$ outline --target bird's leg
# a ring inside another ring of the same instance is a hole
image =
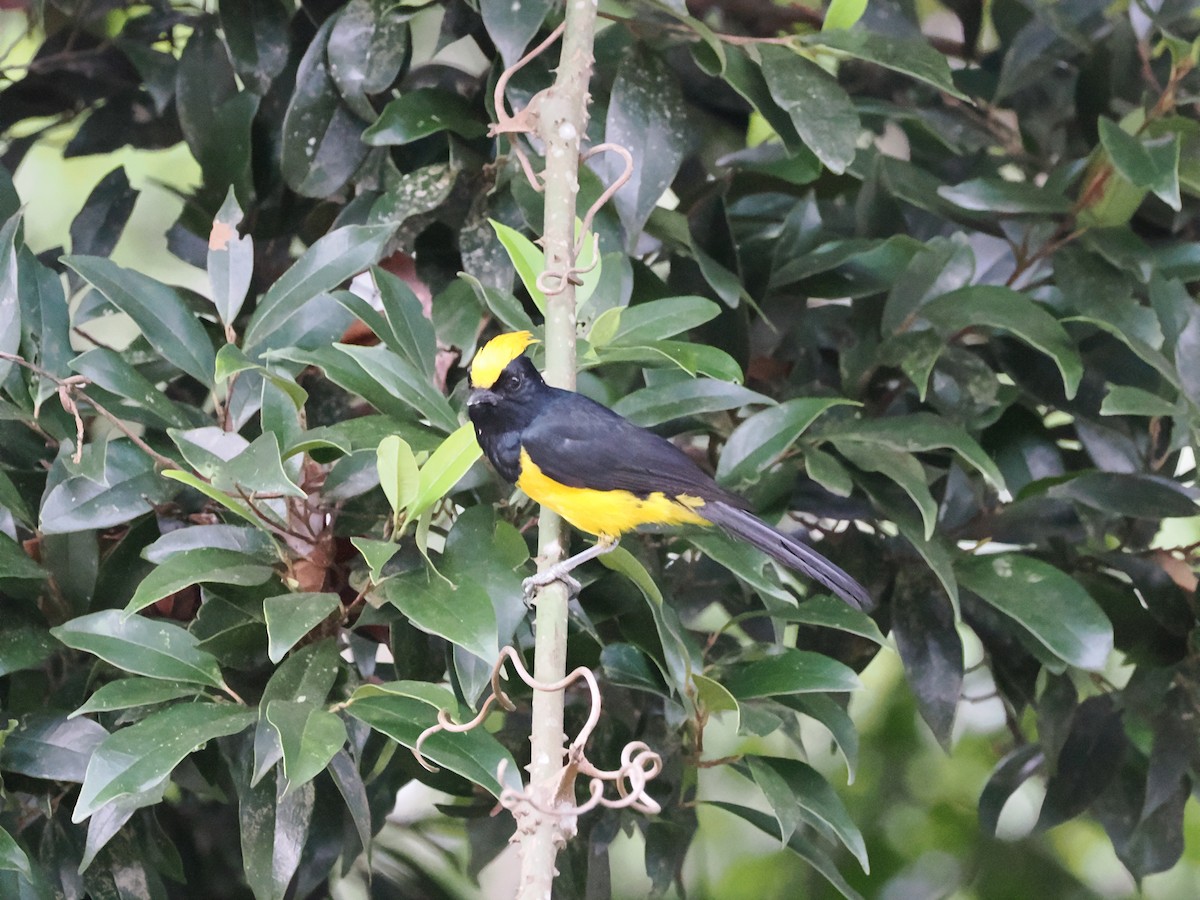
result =
[[[525,579],[523,585],[526,597],[531,599],[535,589],[559,580],[566,586],[570,596],[576,596],[581,588],[580,583],[568,573],[582,564],[612,551],[618,546],[619,538],[614,536],[600,536],[594,545],[579,553],[559,562],[536,574]]]

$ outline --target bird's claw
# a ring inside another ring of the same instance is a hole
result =
[[[581,589],[581,583],[567,572],[560,570],[558,566],[552,566],[527,578],[522,582],[526,604],[532,606],[534,595],[537,589],[557,581],[562,583],[567,589],[569,598],[577,596]]]

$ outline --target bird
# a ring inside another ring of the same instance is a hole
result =
[[[591,547],[527,579],[526,590],[560,580],[574,593],[580,586],[568,573],[583,563],[615,549],[622,534],[645,525],[718,526],[735,538],[749,543],[773,559],[823,585],[855,609],[866,611],[875,605],[868,591],[853,577],[800,540],[778,530],[751,513],[745,498],[722,487],[678,446],[583,395],[548,385],[525,352],[536,341],[528,330],[500,334],[486,343],[476,354],[470,367],[467,411],[480,447],[498,473],[544,507],[552,510],[576,528],[598,538]]]

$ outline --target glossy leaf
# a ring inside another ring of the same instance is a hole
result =
[[[110,682],[101,686],[80,706],[71,713],[68,718],[73,718],[90,713],[115,711],[159,704],[179,699],[197,696],[201,691],[195,684],[177,683],[149,678],[127,677]]]
[[[834,407],[852,402],[838,398],[797,398],[758,413],[742,422],[727,441],[718,464],[717,478],[725,483],[732,484],[753,479],[785,453],[821,414]]]
[[[417,628],[442,637],[486,661],[494,661],[498,654],[496,614],[488,595],[479,584],[471,580],[465,580],[453,585],[440,576],[420,574],[389,580],[379,587],[384,597],[404,613]]]
[[[346,729],[339,716],[308,704],[275,699],[266,707],[266,719],[278,733],[283,754],[283,769],[287,784],[285,795],[310,781],[326,767],[332,758],[345,744],[347,736]]]
[[[795,130],[807,146],[832,173],[839,174],[845,171],[855,156],[860,123],[850,98],[834,79],[816,64],[785,47],[777,45],[763,45],[758,48],[762,62],[762,72],[773,99],[788,115]]]
[[[835,0],[826,16],[825,25],[821,32],[806,41],[807,45],[827,48],[888,69],[926,83],[939,90],[962,100],[968,99],[955,86],[945,57],[923,40],[899,38],[864,28],[852,29],[847,25],[829,26],[829,16],[834,13]],[[859,16],[867,4],[858,0],[862,4],[858,11]],[[853,6],[856,0],[851,0],[846,6]]]
[[[173,705],[109,736],[93,751],[71,821],[81,822],[100,810],[106,803],[148,790],[165,781],[178,763],[209,740],[241,731],[254,720],[254,712],[243,707],[224,704],[195,703]]]
[[[421,514],[444,496],[455,486],[482,455],[482,451],[475,437],[472,425],[468,422],[455,429],[433,452],[421,467],[417,496],[410,506],[410,516],[415,517]]]
[[[1113,647],[1113,631],[1108,619],[1086,590],[1062,571],[1042,561],[1015,554],[968,557],[955,566],[955,572],[961,583],[999,611],[1012,618],[1049,651],[1064,662],[1083,669],[1098,670],[1104,666]]]
[[[138,616],[127,617],[118,610],[104,610],[74,619],[52,629],[51,633],[69,647],[90,653],[125,671],[153,678],[221,687],[223,682],[216,658],[197,647],[198,641],[193,635],[176,625],[162,620],[151,620]]]
[[[152,460],[124,440],[86,447],[85,455],[102,461],[102,474],[98,480],[83,474],[71,474],[54,484],[43,500],[40,516],[40,529],[45,534],[62,534],[87,529],[104,528],[120,524],[149,512],[152,503],[165,501],[173,492],[155,473]]]
[[[97,746],[108,737],[108,731],[97,723],[87,719],[71,720],[59,713],[39,712],[23,717],[13,731],[7,735],[0,756],[0,767],[7,771],[35,778],[79,783],[83,781],[90,756]]]
[[[391,233],[391,228],[383,226],[348,226],[328,233],[311,245],[304,253],[263,295],[246,331],[244,347],[248,350],[266,344],[272,335],[316,296],[335,287],[367,268],[376,261]]]
[[[339,595],[331,593],[290,593],[266,598],[262,603],[269,641],[268,655],[272,662],[278,663],[296,644],[340,606]]]
[[[856,675],[847,667],[830,658],[817,653],[789,648],[777,654],[732,666],[722,680],[722,684],[739,700],[783,694],[823,692],[838,692],[858,690],[861,685]]]
[[[120,267],[103,257],[67,256],[61,260],[103,294],[114,306],[131,317],[146,338],[162,357],[207,386],[214,386],[215,351],[203,327],[187,308],[175,290],[136,271]]]
[[[394,82],[411,50],[411,40],[408,24],[410,14],[399,4],[386,3],[381,0],[353,0],[343,7],[330,34],[327,51],[330,75],[343,97],[350,101],[383,92]]]
[[[531,39],[535,36],[553,5],[549,0],[523,0],[518,5],[506,0],[481,0],[479,6],[485,28],[495,45],[505,66],[511,66],[523,56]]]
[[[274,575],[272,566],[262,564],[238,551],[218,548],[201,548],[172,554],[142,580],[125,610],[127,617],[198,582],[246,586],[262,584]]]
[[[435,723],[440,710],[459,711],[453,695],[444,689],[427,683],[402,681],[359,687],[351,697],[346,709],[348,713],[411,749],[423,730]],[[460,734],[452,734],[444,731],[432,735],[422,746],[424,754],[430,762],[453,771],[498,796],[503,786],[517,786],[518,775],[512,757],[489,733],[477,729]],[[503,784],[497,780],[497,772],[503,762],[505,773]]]
[[[478,117],[473,106],[457,93],[431,88],[422,88],[402,94],[388,103],[374,123],[363,132],[362,139],[369,146],[385,146],[404,145],[443,131],[448,131],[465,138],[482,137],[486,132],[486,127]]]
[[[673,419],[742,407],[748,405],[775,405],[775,400],[737,384],[702,378],[676,381],[641,389],[625,396],[612,406],[614,410],[637,425],[650,427]]]

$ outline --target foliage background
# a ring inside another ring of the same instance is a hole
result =
[[[820,544],[882,599],[874,620],[892,642],[877,654],[876,626],[817,599],[717,539],[687,536],[728,568],[711,565],[678,536],[627,542],[666,594],[665,613],[621,576],[595,568],[573,638],[573,658],[605,674],[609,716],[592,752],[601,760],[638,735],[667,755],[662,818],[596,814],[563,862],[562,895],[670,891],[677,872],[692,895],[1099,896],[1189,896],[1196,874],[1194,472],[1198,346],[1196,20],[1189,4],[1018,3],[914,5],[873,0],[858,23],[854,4],[835,4],[821,33],[822,11],[744,3],[610,6],[598,44],[592,141],[621,140],[641,163],[633,186],[596,220],[604,266],[581,313],[585,390],[721,461],[717,472],[769,514],[863,521]],[[1,703],[16,727],[5,738],[0,893],[6,896],[297,896],[367,892],[362,840],[374,832],[372,896],[470,895],[472,874],[503,847],[507,817],[488,818],[495,759],[520,752],[527,722],[519,712],[442,765],[466,778],[428,777],[401,746],[455,694],[423,695],[413,684],[448,680],[459,700],[475,703],[495,641],[529,642],[518,600],[526,508],[464,453],[425,460],[458,422],[464,362],[488,331],[539,318],[533,297],[489,218],[536,238],[540,201],[485,130],[495,77],[554,13],[549,4],[339,4],[223,3],[219,6],[50,3],[9,12],[0,123],[15,190],[3,190],[3,250],[0,344],[58,377],[86,375],[86,393],[145,440],[139,449],[75,393],[88,427],[84,458],[74,463],[75,427],[49,379],[3,363],[0,468]],[[201,675],[160,661],[161,629],[109,646],[96,638],[144,619],[187,629]],[[382,259],[383,318],[337,290],[356,273]],[[416,482],[403,450],[377,466],[376,443],[398,432],[429,471]],[[764,681],[771,645],[820,655]],[[514,108],[548,82],[542,59],[513,79]],[[251,237],[220,255],[206,245],[214,217]],[[696,769],[698,725],[708,711],[702,758],[746,755],[738,765]],[[163,478],[146,448],[192,475],[191,487]],[[423,518],[388,565],[393,523]],[[581,185],[585,200],[616,175],[605,160]],[[777,759],[808,759],[843,799],[829,799],[807,770]],[[423,537],[440,571],[463,590],[451,593],[412,546]],[[678,805],[693,793],[761,814]],[[993,578],[996,547],[1026,588]],[[435,814],[417,782],[451,792]],[[264,515],[238,516],[243,494],[259,495]],[[384,828],[395,790],[406,785],[398,817]],[[871,856],[868,876],[851,855],[860,840]],[[798,45],[746,41],[802,33]]]

